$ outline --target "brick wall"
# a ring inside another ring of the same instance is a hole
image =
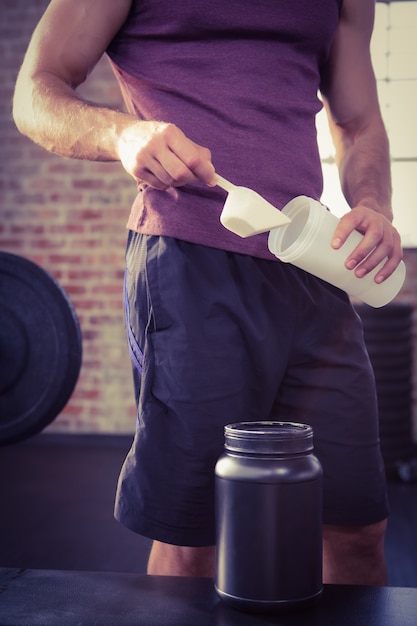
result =
[[[125,225],[130,204],[134,194],[134,184],[119,164],[70,161],[49,154],[18,134],[11,119],[11,98],[16,74],[34,26],[48,4],[47,0],[0,0],[0,49],[2,58],[0,88],[1,159],[0,188],[0,249],[27,257],[42,266],[57,278],[72,300],[81,324],[83,339],[83,363],[77,387],[68,405],[47,430],[57,432],[132,432],[135,422],[130,367],[125,344],[122,305],[122,283],[124,267]],[[121,100],[115,80],[105,60],[98,65],[82,89],[83,95],[102,104],[121,107]],[[407,281],[396,301],[412,303],[417,308],[417,250],[408,250],[405,254],[408,271]],[[417,398],[414,397],[414,422],[417,441]],[[417,390],[417,366],[414,375]]]
[[[19,134],[11,119],[11,99],[16,75],[34,27],[47,5],[47,0],[2,0],[0,7],[1,99],[0,249],[29,258],[50,272],[66,290],[74,306],[81,325],[83,340],[83,362],[79,380],[73,396],[61,414],[50,427],[49,431],[104,432],[132,432],[135,422],[130,365],[125,345],[122,303],[122,285],[124,268],[125,226],[129,209],[135,190],[135,184],[118,163],[93,163],[67,160],[50,154]],[[100,103],[120,107],[121,99],[116,82],[106,60],[102,60],[82,90],[85,96]]]

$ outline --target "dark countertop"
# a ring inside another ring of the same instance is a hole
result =
[[[211,579],[199,579],[141,575],[121,573],[0,568],[0,625],[5,626],[72,626],[97,625],[120,626],[124,625],[163,626],[263,626],[267,625],[292,626],[417,626],[417,589],[412,588],[325,585],[321,599],[314,607],[290,614],[272,615],[258,615],[242,613],[226,607],[217,597]]]

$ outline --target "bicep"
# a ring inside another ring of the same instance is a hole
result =
[[[378,98],[375,78],[370,55],[370,40],[372,32],[374,19],[374,0],[344,0],[339,27],[333,42],[328,62],[324,70],[321,88],[327,111],[331,118],[333,124],[347,130],[351,127],[366,125],[371,117],[379,112]]]
[[[34,32],[24,59],[20,74],[21,80],[30,79],[44,72],[53,74],[67,84],[74,88],[83,82],[102,55],[113,37],[125,20],[131,5],[131,0],[84,0],[75,2],[71,0],[51,0],[49,5]]]

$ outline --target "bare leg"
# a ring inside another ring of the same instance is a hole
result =
[[[383,586],[387,584],[386,566],[384,552],[384,539],[386,527],[386,520],[375,524],[357,527],[351,526],[345,527],[339,526],[325,525],[323,529],[323,578],[325,583],[336,584],[349,584]]]
[[[148,563],[147,573],[153,575],[189,576],[194,577],[213,577],[215,564],[215,546],[203,547],[189,547],[177,546],[154,541],[152,547]]]
[[[386,520],[376,524],[365,526],[350,526],[346,527],[327,525],[323,526],[323,578],[325,583],[336,584],[351,584],[383,586],[387,583],[384,550],[384,538],[386,527]],[[154,541],[152,547],[149,559],[147,573],[155,575],[189,576],[196,577],[213,577],[215,565],[215,546],[195,548],[172,545]]]

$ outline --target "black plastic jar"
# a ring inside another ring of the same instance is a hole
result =
[[[216,463],[216,511],[217,557],[215,587],[222,600],[238,609],[253,611],[289,610],[313,603],[322,593],[322,471],[320,463],[313,453],[313,429],[303,423],[271,422],[244,422],[225,426],[225,451]]]

